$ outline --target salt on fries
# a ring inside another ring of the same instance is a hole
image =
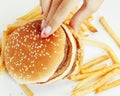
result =
[[[113,83],[106,84],[100,87],[96,90],[96,93],[102,92],[103,91],[114,87],[120,85],[120,79],[117,80],[112,82]]]
[[[21,85],[20,86],[27,95],[28,96],[34,96],[34,93],[26,86],[28,85],[23,84]]]
[[[120,64],[114,64],[110,66],[109,66],[106,68],[100,71],[94,73],[90,76],[82,81],[80,81],[79,80],[78,85],[73,89],[76,90],[83,86],[91,81],[96,79],[103,75],[116,68],[120,68]]]
[[[95,83],[91,85],[86,88],[81,88],[83,89],[80,88],[76,90],[75,89],[72,96],[76,96],[88,93],[93,91],[103,85],[108,81],[115,76],[115,75],[120,74],[120,69],[115,69],[113,70],[107,74],[102,78],[99,79],[101,80],[99,80]]]
[[[83,69],[88,68],[99,63],[104,61],[110,58],[108,55],[103,55],[105,56],[101,56],[93,60],[92,60],[85,64],[81,65],[80,69]]]
[[[84,43],[93,45],[97,47],[99,47],[105,50],[106,52],[107,50],[107,52],[115,64],[119,64],[120,62],[117,57],[113,50],[110,48],[112,47],[110,47],[106,44],[101,42],[90,40],[86,40],[84,39],[83,41]]]
[[[81,73],[86,74],[84,73],[89,73],[99,71],[107,67],[107,64],[104,64],[100,66],[95,68],[89,68],[81,70]]]
[[[101,17],[99,20],[102,25],[104,28],[108,33],[115,41],[120,48],[120,37],[116,36],[118,35],[116,34],[115,33],[110,27],[104,17]]]

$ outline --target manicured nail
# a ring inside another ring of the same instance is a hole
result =
[[[45,37],[44,30],[45,32],[45,28],[43,28],[41,34],[41,38],[44,38]]]
[[[47,26],[45,29],[44,27],[41,33],[41,38],[45,38],[48,37],[52,29],[50,26]]]
[[[48,25],[45,29],[44,33],[48,35],[50,34],[52,28],[49,26]]]

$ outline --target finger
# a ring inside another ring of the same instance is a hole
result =
[[[56,11],[54,15],[48,23],[46,27],[44,29],[41,34],[41,37],[45,38],[46,37],[50,36],[52,33],[56,31],[56,30],[62,23],[66,18],[70,12],[79,2],[79,0],[74,0],[74,2],[73,4],[73,0],[63,0],[63,1],[60,5]]]
[[[57,9],[62,2],[64,0],[53,0],[48,14],[45,22],[47,24],[49,21],[54,15]]]
[[[72,18],[70,22],[70,25],[77,33],[80,27],[80,24],[92,13],[86,9],[84,4],[83,6],[82,4],[82,6],[78,11]]]
[[[48,12],[49,12],[50,6],[52,2],[52,0],[40,0],[40,4],[42,11],[44,14],[44,19],[46,19]]]
[[[70,25],[77,33],[80,27],[80,24],[89,16],[93,13],[99,8],[103,1],[104,0],[84,0],[84,2],[82,6],[78,11],[72,18],[70,22]]]

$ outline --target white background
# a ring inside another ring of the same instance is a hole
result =
[[[111,38],[104,30],[100,24],[99,23],[99,17],[104,16],[112,28],[119,37],[120,35],[120,14],[119,10],[120,8],[120,4],[119,0],[104,0],[104,2],[103,4],[97,12],[93,15],[94,17],[93,23],[98,30],[98,32],[93,34],[89,34],[91,39],[101,41],[111,46],[114,50],[119,58],[120,60],[120,49]],[[1,35],[3,30],[5,30],[6,26],[14,22],[16,18],[20,17],[25,14],[37,5],[38,5],[39,1],[40,0],[0,0],[0,37]],[[74,85],[75,85],[75,82],[70,81],[66,80],[61,80],[52,84],[46,85],[28,85],[33,91],[35,94],[35,96],[70,96],[71,93]],[[26,96],[17,83],[13,80],[10,77],[7,73],[8,72],[4,72],[4,73],[0,75],[0,96]],[[103,54],[103,50],[101,50],[98,48],[94,48],[90,46],[85,45],[85,51],[84,62],[86,62],[91,59],[92,59],[97,56]],[[113,88],[96,95],[94,93],[90,93],[89,96],[120,96],[120,86]]]

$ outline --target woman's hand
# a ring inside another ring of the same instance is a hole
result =
[[[42,12],[44,15],[44,20],[42,22],[42,30],[41,37],[44,38],[48,37],[49,36],[54,32],[55,32],[60,25],[61,25],[68,15],[74,8],[75,7],[79,4],[81,0],[40,0],[40,4]],[[103,0],[83,0],[83,4],[82,6],[76,13],[72,18],[70,22],[70,26],[77,32],[79,30],[79,26],[82,22],[84,20],[90,15],[96,11],[100,6],[102,4]]]

